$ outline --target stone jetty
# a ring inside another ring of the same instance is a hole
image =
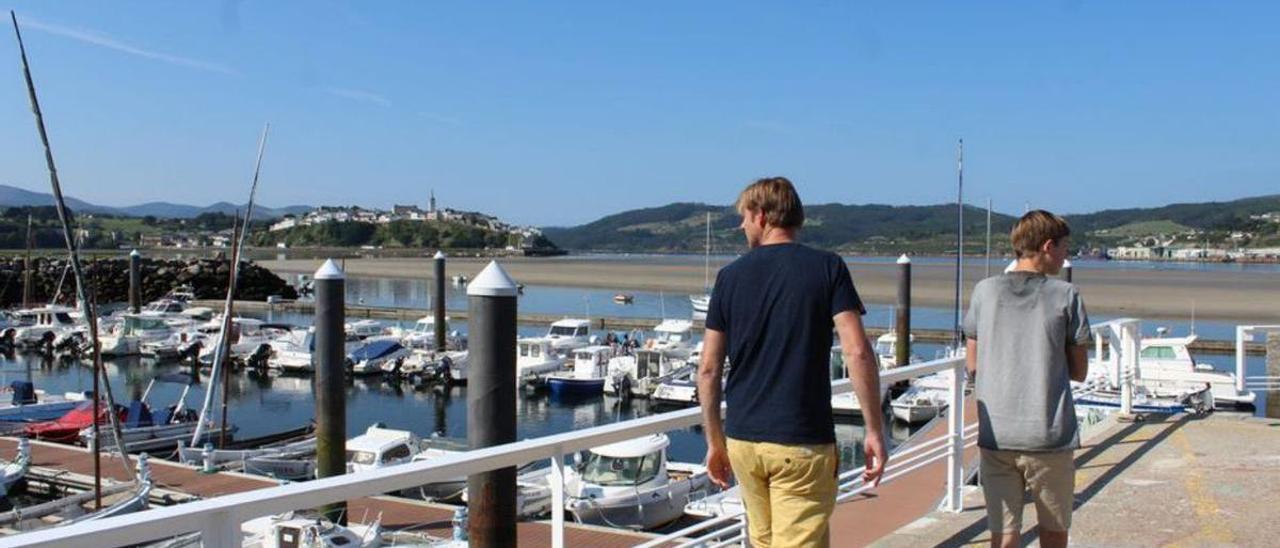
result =
[[[146,302],[162,297],[177,286],[190,285],[197,299],[224,299],[226,294],[231,263],[225,259],[153,259],[144,257],[141,264],[142,300]],[[124,256],[117,259],[87,260],[84,263],[91,290],[100,304],[127,302],[129,286],[128,261]],[[33,259],[32,294],[33,304],[47,303],[52,299],[63,277],[60,302],[74,302],[75,286],[74,278],[67,270],[68,260],[46,257]],[[292,299],[297,297],[296,290],[276,274],[250,261],[241,262],[236,299],[263,302],[270,296]],[[23,261],[21,257],[0,258],[0,306],[10,307],[22,305]]]

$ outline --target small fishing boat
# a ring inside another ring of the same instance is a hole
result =
[[[353,337],[359,340],[363,340],[375,337],[379,337],[387,334],[386,330],[382,324],[375,320],[367,319],[346,323],[344,329],[348,336]]]
[[[910,424],[917,424],[929,421],[940,414],[949,404],[950,390],[954,374],[952,370],[949,370],[918,378],[913,381],[908,389],[890,403],[893,415],[897,420]]]
[[[81,430],[92,425],[95,421],[99,424],[107,424],[110,420],[108,413],[113,411],[122,422],[126,420],[128,411],[124,406],[116,405],[114,410],[109,411],[106,403],[100,401],[95,414],[93,401],[85,401],[80,403],[73,409],[57,419],[29,424],[24,428],[24,434],[29,437],[33,437],[40,440],[71,444],[78,441]]]
[[[1147,389],[1155,397],[1181,398],[1189,391],[1197,391],[1206,385],[1210,386],[1214,405],[1221,407],[1248,406],[1255,404],[1256,394],[1247,390],[1237,390],[1235,374],[1216,370],[1209,364],[1197,362],[1190,352],[1189,347],[1198,337],[1194,334],[1186,337],[1142,338],[1136,382]]]
[[[186,405],[186,398],[195,382],[191,376],[180,373],[156,375],[148,384],[141,399],[131,403],[121,430],[121,436],[127,452],[150,451],[174,447],[191,439],[199,420],[199,412]],[[175,384],[181,386],[181,392],[174,404],[166,407],[157,407],[150,402],[156,384]],[[210,421],[202,431],[202,437],[197,443],[220,438],[225,430],[228,437],[235,432],[236,427],[214,424]],[[92,446],[93,431],[91,426],[83,428],[79,435],[79,442],[86,447]],[[115,449],[115,437],[104,435],[99,444],[101,450]]]
[[[634,300],[634,294],[618,293],[613,296],[613,301],[617,304],[624,305],[628,305],[633,304]]]
[[[256,354],[265,356],[269,355],[271,341],[288,334],[293,327],[288,325],[269,323],[254,318],[233,318],[231,326],[229,358],[245,360]],[[219,334],[223,320],[216,318],[198,329],[205,332],[207,343],[200,348],[199,359],[202,364],[211,365],[220,339]]]
[[[425,316],[418,319],[411,328],[407,329],[392,328],[389,333],[398,337],[403,345],[412,349],[435,350],[435,316]],[[449,317],[445,317],[446,334],[445,341],[447,349],[460,350],[466,348],[466,339],[456,331],[448,332]]]
[[[398,341],[390,339],[373,339],[351,351],[347,356],[348,371],[353,375],[365,375],[382,374],[392,367],[399,367],[412,352],[408,349],[404,348]]]
[[[609,360],[613,357],[612,347],[599,345],[580,348],[574,351],[572,368],[571,372],[554,374],[547,377],[547,384],[552,396],[557,398],[601,396],[608,371]]]
[[[603,389],[605,394],[627,397],[633,396],[649,397],[656,389],[658,385],[687,372],[694,367],[686,361],[672,358],[662,352],[653,350],[637,350],[633,354],[610,359]]]
[[[75,310],[66,306],[54,305],[47,305],[42,307],[20,310],[15,313],[18,317],[31,318],[31,324],[23,326],[10,328],[12,332],[12,339],[16,344],[26,346],[34,346],[50,344],[58,337],[65,335],[77,329],[80,324],[74,318],[72,314]]]
[[[517,380],[524,383],[537,385],[542,383],[548,375],[562,370],[565,362],[563,357],[554,350],[551,340],[544,338],[523,338],[517,340]]]
[[[382,545],[382,528],[379,521],[369,525],[350,524],[345,526],[333,523],[321,517],[314,517],[291,513],[277,516],[269,516],[250,520],[241,524],[242,541],[240,546],[258,548],[297,548],[301,547],[344,548],[374,548]]]
[[[698,404],[697,371],[691,368],[681,374],[658,384],[651,396],[653,402],[660,405],[681,406],[694,405]]]
[[[563,353],[587,346],[591,344],[591,338],[589,333],[590,321],[583,319],[565,318],[560,320],[553,322],[544,338],[550,342],[552,350],[558,353]]]
[[[659,351],[669,356],[682,359],[688,358],[694,348],[692,329],[692,322],[688,320],[665,319],[654,327],[655,336],[645,341],[645,349]]]
[[[689,297],[693,313],[694,319],[705,319],[709,306],[710,298],[710,294],[704,294],[702,295],[690,295]]]
[[[656,434],[590,449],[580,463],[565,468],[565,509],[578,522],[626,529],[649,530],[663,526],[683,516],[685,506],[692,500],[704,497],[714,491],[705,466],[700,464],[669,462],[666,455],[670,440],[666,434]]]
[[[452,277],[452,281],[453,285],[458,286],[464,286],[468,283],[468,278],[463,275],[456,275]]]
[[[21,422],[33,422],[54,420],[66,414],[86,399],[86,394],[78,392],[68,392],[63,395],[46,395],[43,391],[35,389],[33,384],[28,381],[16,380],[10,383],[12,398],[9,403],[0,404],[0,422],[16,423]]]
[[[194,323],[188,320],[182,320],[186,325],[174,325],[176,321],[156,313],[145,312],[138,314],[125,314],[119,322],[99,338],[102,356],[125,356],[141,354],[143,344],[150,342],[158,342],[166,340],[174,333],[190,327]]]
[[[467,367],[469,360],[469,350],[441,352],[421,350],[413,350],[410,356],[406,358],[398,371],[388,371],[387,373],[405,377],[409,379],[412,384],[419,387],[437,383],[450,384],[465,384],[467,379]]]

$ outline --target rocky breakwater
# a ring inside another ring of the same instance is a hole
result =
[[[190,286],[198,299],[221,299],[226,297],[231,264],[225,259],[166,260],[145,258],[141,261],[142,295],[144,303],[160,298],[179,286]],[[129,286],[128,260],[123,258],[106,260],[87,260],[83,262],[91,292],[100,304],[127,302]],[[61,282],[61,303],[74,302],[75,281],[68,268],[68,259],[35,258],[32,262],[32,305],[51,302]],[[270,271],[246,260],[239,269],[236,299],[264,301],[271,295],[289,299],[297,298],[296,290],[281,278]],[[0,306],[12,307],[22,304],[24,266],[22,258],[0,258]]]

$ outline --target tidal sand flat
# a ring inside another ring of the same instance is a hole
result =
[[[1089,311],[1101,314],[1156,318],[1195,318],[1280,324],[1280,274],[1263,271],[1172,270],[1092,268],[1082,265],[1075,268],[1074,281],[1084,294]],[[533,258],[503,258],[502,265],[521,284],[679,293],[702,293],[704,276],[702,264],[670,264],[638,258],[626,260],[577,257],[549,259]],[[913,266],[913,306],[950,307],[954,301],[954,266],[921,262]],[[345,260],[348,276],[361,277],[430,279],[433,265],[429,258],[365,258]],[[891,304],[896,299],[897,267],[892,264],[852,261],[848,263],[860,294],[868,303]],[[287,259],[258,261],[260,265],[280,274],[314,273],[321,260]],[[453,258],[448,261],[448,275],[475,276],[490,259]],[[984,276],[985,266],[971,263],[965,270],[965,292]],[[716,269],[723,264],[713,262],[711,276],[714,281]],[[1003,261],[993,271],[1003,268]]]

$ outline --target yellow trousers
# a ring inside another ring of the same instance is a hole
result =
[[[804,445],[788,445],[764,442],[751,442],[728,438],[727,443],[728,454],[733,473],[738,482],[747,513],[750,540],[753,548],[789,547],[829,547],[829,519],[834,509],[837,487],[838,461],[834,444]]]

